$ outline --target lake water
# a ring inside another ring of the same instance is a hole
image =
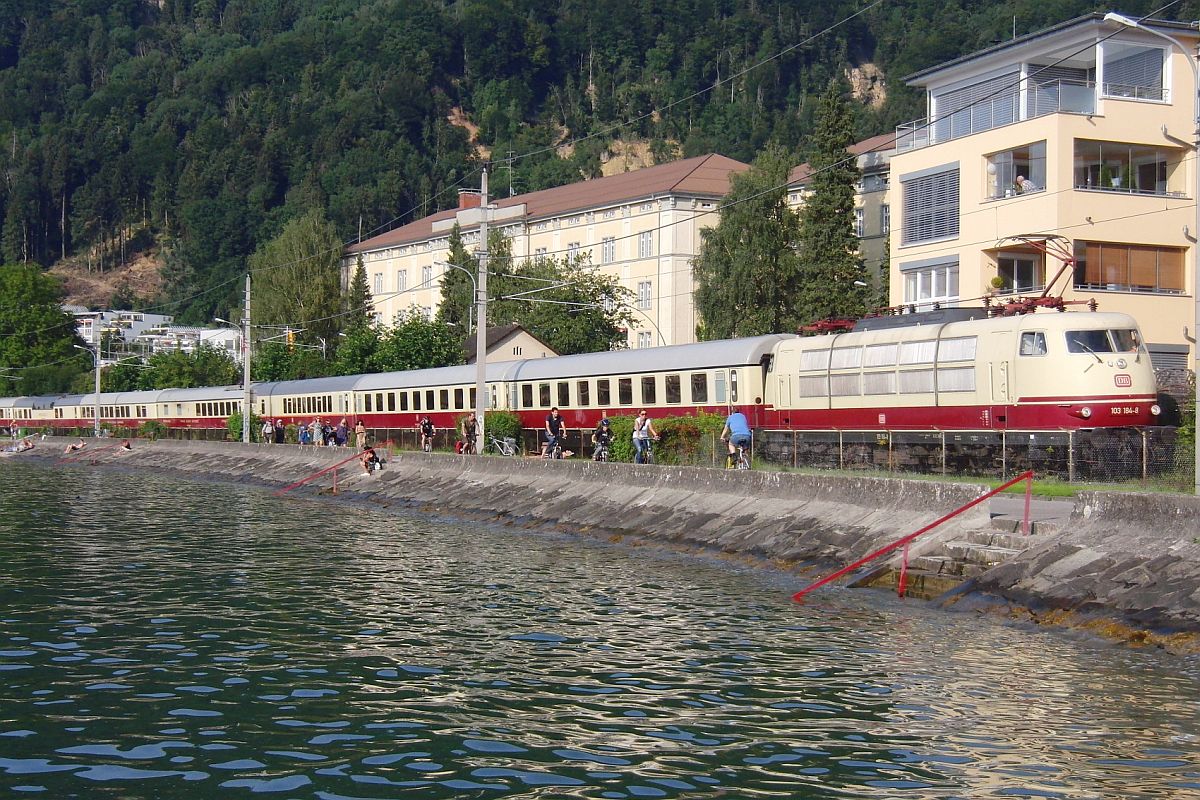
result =
[[[797,578],[619,544],[377,511],[347,502],[274,497],[264,490],[72,467],[57,469],[10,458],[0,467],[0,797],[97,798],[584,798],[1200,798],[1200,662],[937,610],[881,592],[830,588],[803,606],[790,602]]]

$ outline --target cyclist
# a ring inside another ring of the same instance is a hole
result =
[[[563,441],[568,429],[557,407],[553,407],[546,418],[545,427],[547,439],[543,453],[543,458],[553,458],[556,446],[561,453]]]
[[[607,460],[608,451],[611,443],[612,435],[609,421],[605,414],[601,419],[596,428],[592,434],[592,442],[594,446],[593,459],[597,461]]]
[[[423,451],[428,452],[432,451],[433,441],[435,435],[437,431],[436,427],[427,414],[423,416],[418,425],[418,429],[421,437],[421,446]]]
[[[752,436],[748,421],[744,414],[737,408],[733,408],[726,420],[720,438],[727,443],[728,449],[727,469],[735,466],[734,460],[739,447],[745,449],[749,448]]]
[[[646,463],[646,458],[650,439],[658,440],[659,436],[647,414],[646,410],[642,409],[635,420],[633,428],[633,442],[635,446],[635,463],[642,464]]]
[[[470,412],[463,420],[460,426],[460,432],[462,439],[462,446],[461,453],[467,455],[475,453],[476,427],[477,429],[476,417],[474,412]]]

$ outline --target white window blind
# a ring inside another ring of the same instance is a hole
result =
[[[902,180],[903,212],[902,243],[906,244],[958,236],[959,232],[959,172],[957,168],[948,171]]]

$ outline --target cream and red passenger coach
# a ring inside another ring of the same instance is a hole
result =
[[[602,415],[634,415],[643,407],[654,417],[726,412],[732,405],[743,409],[756,429],[805,430],[1000,429],[1049,430],[1154,425],[1158,413],[1154,372],[1134,320],[1123,313],[1051,312],[968,320],[950,312],[879,319],[862,330],[810,337],[781,334],[694,344],[486,364],[487,407],[517,413],[526,428],[541,428],[550,407],[558,407],[572,428],[592,427]],[[475,408],[476,367],[468,366],[254,384],[254,412],[287,423],[307,423],[317,416],[335,425],[342,417],[379,432],[413,428],[425,414],[444,430]],[[172,428],[224,431],[228,415],[241,410],[243,391],[237,386],[102,394],[102,422],[129,428],[153,418]],[[87,394],[52,398],[0,398],[0,424],[28,427],[88,428],[92,423],[96,398]]]

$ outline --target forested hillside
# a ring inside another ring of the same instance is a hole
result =
[[[0,258],[50,265],[66,257],[102,271],[145,250],[165,262],[165,296],[148,297],[140,286],[128,287],[141,304],[177,300],[181,320],[203,320],[230,307],[239,285],[191,298],[244,270],[247,256],[305,210],[321,209],[347,241],[455,204],[457,185],[478,186],[475,170],[486,157],[501,162],[514,153],[510,182],[517,193],[598,175],[602,153],[613,138],[646,140],[658,161],[713,151],[747,161],[771,141],[805,158],[817,97],[835,76],[854,78],[858,133],[865,137],[922,114],[923,100],[901,84],[903,76],[933,63],[1103,7],[1076,0],[895,0],[891,2],[744,0],[367,0],[0,0]],[[1198,12],[1195,2],[1173,5],[1158,16],[1187,20]],[[1162,4],[1128,1],[1119,10],[1145,14]],[[510,175],[501,165],[492,184],[507,192]]]

